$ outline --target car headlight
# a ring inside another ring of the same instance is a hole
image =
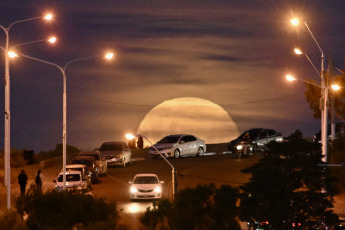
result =
[[[131,193],[135,193],[139,191],[134,187],[132,186],[130,189]]]
[[[241,145],[237,145],[236,148],[238,150],[242,150],[243,148],[243,146]]]
[[[161,191],[161,187],[155,187],[154,192],[156,193],[160,193]]]

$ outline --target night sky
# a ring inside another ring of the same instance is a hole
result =
[[[175,1],[150,0],[104,1],[98,0],[20,1],[13,0],[0,2],[0,25],[6,27],[15,21],[40,16],[48,11],[54,13],[54,20],[48,23],[38,20],[14,25],[10,31],[10,46],[42,39],[52,34],[59,39],[55,45],[39,43],[18,47],[18,52],[49,61],[63,66],[72,59],[99,55],[112,48],[117,57],[111,63],[98,59],[72,63],[67,69],[67,143],[84,150],[96,149],[103,141],[124,140],[124,133],[137,132],[141,122],[154,107],[166,101],[181,98],[192,98],[210,101],[226,112],[229,117],[228,125],[233,121],[236,127],[231,131],[213,127],[218,120],[217,113],[210,113],[208,107],[197,104],[186,107],[195,122],[189,124],[175,119],[159,120],[170,125],[162,126],[153,120],[146,121],[151,133],[172,134],[177,131],[191,132],[188,126],[199,127],[202,132],[201,136],[207,143],[223,142],[250,128],[273,128],[287,136],[299,128],[306,137],[310,137],[320,129],[320,119],[314,119],[304,96],[304,86],[300,81],[292,84],[285,81],[284,77],[287,73],[294,74],[297,78],[320,80],[306,58],[293,54],[293,49],[297,46],[306,52],[316,67],[320,68],[320,52],[305,27],[293,28],[289,21],[293,16],[297,16],[308,24],[325,54],[326,63],[331,56],[335,66],[344,70],[345,44],[345,0],[272,1],[266,0],[201,0]],[[55,149],[56,144],[62,143],[62,74],[57,68],[20,57],[11,61],[11,147],[38,151]],[[0,76],[4,77],[4,57],[0,55]],[[0,107],[4,109],[4,85],[2,80]],[[0,46],[5,47],[5,35],[0,29]],[[4,130],[4,116],[0,123],[0,130]],[[154,142],[158,138],[145,133]],[[0,139],[4,140],[4,132],[0,131]],[[223,136],[218,142],[213,136]],[[3,140],[0,144],[3,149]]]

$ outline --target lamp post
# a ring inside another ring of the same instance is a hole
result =
[[[16,21],[12,23],[7,27],[0,26],[0,28],[4,31],[6,39],[4,51],[5,65],[5,75],[4,79],[5,89],[5,107],[4,118],[5,122],[4,127],[4,183],[7,187],[7,208],[10,209],[11,205],[10,196],[11,198],[10,191],[10,185],[11,187],[10,180],[10,114],[10,76],[9,72],[10,68],[9,55],[8,57],[9,47],[9,32],[13,25],[34,20],[43,19],[48,21],[52,20],[52,14],[46,14],[45,16],[37,17],[30,18]]]
[[[162,154],[150,141],[147,137],[140,134],[133,135],[131,134],[127,134],[125,135],[128,140],[131,140],[135,138],[140,136],[146,139],[149,143],[159,154],[166,162],[172,169],[172,192],[173,200],[175,197],[177,184],[176,175],[176,171],[174,167]]]
[[[65,191],[66,187],[66,164],[67,158],[66,154],[67,136],[67,102],[66,83],[66,70],[72,63],[77,62],[93,59],[103,57],[103,55],[93,56],[82,58],[80,58],[74,59],[70,61],[62,67],[54,63],[44,60],[27,55],[23,54],[19,54],[19,56],[36,61],[53,66],[59,69],[62,74],[63,80],[63,129],[62,133],[63,145],[63,188]],[[109,60],[113,58],[113,53],[105,53],[104,58]]]
[[[318,48],[321,53],[321,70],[320,74],[321,82],[321,98],[320,102],[322,101],[322,103],[320,103],[321,116],[321,137],[322,149],[322,153],[324,156],[322,160],[327,163],[327,128],[328,118],[327,120],[328,112],[328,87],[326,83],[325,85],[324,72],[324,54],[321,48],[311,30],[306,22],[304,22],[304,24],[309,32],[314,41]],[[293,18],[290,22],[295,26],[299,25],[299,21],[297,18]],[[310,60],[309,57],[308,60]]]

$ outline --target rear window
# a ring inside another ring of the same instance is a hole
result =
[[[123,151],[123,147],[122,143],[106,143],[108,144],[103,144],[100,149],[100,151]]]
[[[70,174],[66,175],[66,180],[67,182],[80,181],[80,174]],[[59,175],[58,178],[58,182],[63,182],[63,175]]]

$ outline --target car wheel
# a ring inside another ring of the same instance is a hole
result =
[[[179,158],[180,156],[180,150],[179,149],[175,149],[174,154],[175,158]]]
[[[204,153],[204,149],[201,147],[199,147],[197,154],[197,156],[202,156]]]

